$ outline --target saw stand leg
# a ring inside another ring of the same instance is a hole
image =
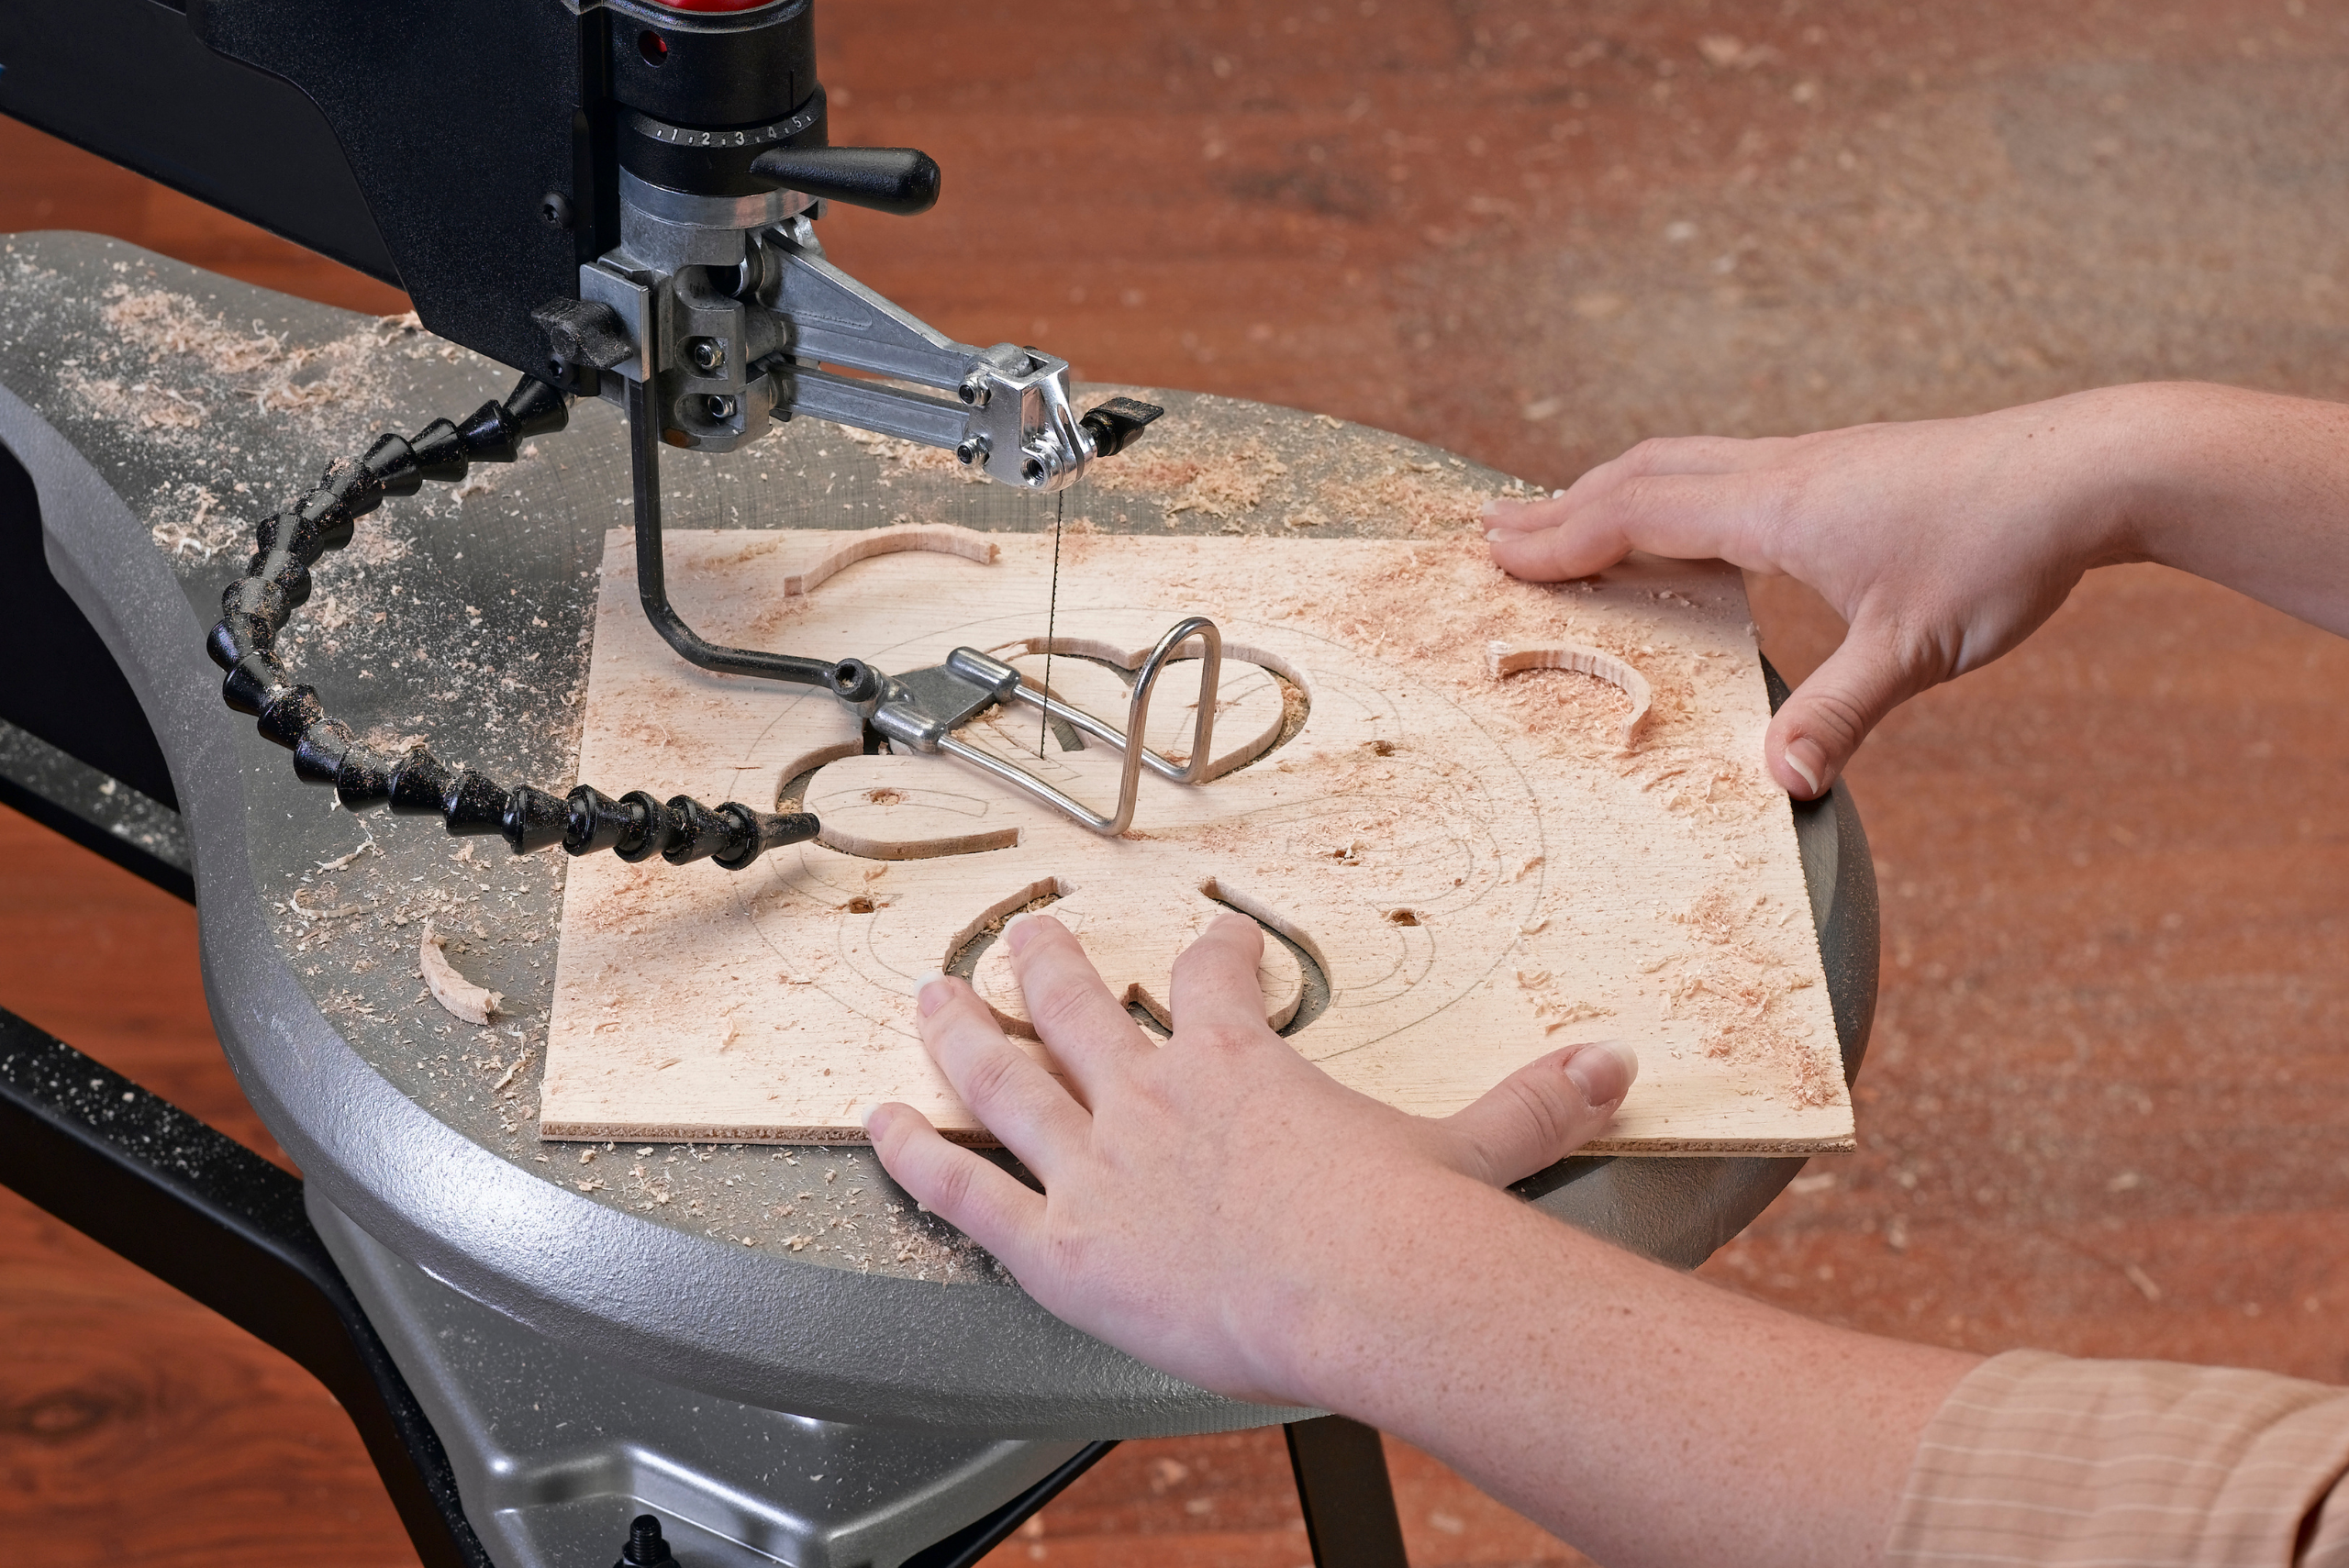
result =
[[[1373,1429],[1339,1416],[1292,1423],[1285,1429],[1300,1506],[1317,1568],[1407,1568],[1407,1559],[1380,1435]]]

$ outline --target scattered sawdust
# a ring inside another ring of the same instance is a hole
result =
[[[892,1261],[901,1265],[911,1265],[916,1279],[952,1283],[968,1270],[984,1277],[997,1273],[991,1257],[975,1244],[952,1231],[941,1234],[932,1224],[903,1216],[899,1205],[887,1205],[887,1235],[895,1249]]]
[[[1522,672],[1497,683],[1494,699],[1548,755],[1603,753],[1616,750],[1620,726],[1631,705],[1629,697],[1618,688],[1596,677],[1559,668]]]
[[[1379,474],[1352,479],[1332,477],[1319,486],[1319,500],[1339,523],[1358,523],[1375,517],[1399,520],[1414,536],[1455,529],[1473,529],[1481,539],[1480,510],[1492,493],[1468,485],[1457,472],[1433,464],[1406,462],[1391,466]]]
[[[390,531],[384,525],[386,512],[379,511],[366,519],[356,531],[352,542],[340,553],[342,559],[368,566],[385,566],[406,559],[416,545],[413,536]]]
[[[92,414],[111,423],[135,425],[143,429],[169,432],[189,431],[203,424],[209,414],[206,406],[192,394],[145,381],[127,383],[117,378],[94,378],[77,366],[61,373],[61,386]]]
[[[492,1094],[502,1094],[511,1087],[519,1074],[535,1058],[534,1049],[526,1045],[518,1055],[516,1061],[506,1067],[502,1074],[491,1086]]]
[[[1261,439],[1203,438],[1192,432],[1166,431],[1131,453],[1123,454],[1089,471],[1091,482],[1106,492],[1159,496],[1169,522],[1186,513],[1197,513],[1229,522],[1261,506],[1274,484],[1290,472]]]
[[[202,359],[217,374],[240,374],[258,370],[285,356],[284,339],[266,331],[258,322],[244,331],[228,328],[217,317],[206,313],[189,296],[158,289],[135,290],[117,283],[104,292],[110,303],[101,310],[101,317],[127,342],[157,354],[194,355]]]
[[[1552,973],[1548,970],[1519,971],[1515,973],[1516,982],[1531,1000],[1537,1018],[1541,1020],[1545,1036],[1574,1025],[1614,1015],[1615,1008],[1585,1000],[1568,1000],[1556,990]]]
[[[1088,482],[1100,488],[1116,492],[1167,494],[1183,490],[1199,478],[1207,466],[1199,458],[1163,450],[1163,437],[1158,444],[1146,443],[1140,450],[1124,454],[1090,471]]]
[[[186,438],[206,422],[213,407],[228,399],[251,400],[261,411],[297,416],[313,434],[335,434],[337,410],[375,385],[374,361],[392,345],[404,342],[412,355],[447,347],[422,332],[413,315],[373,321],[339,339],[313,345],[292,344],[259,323],[233,327],[189,295],[160,288],[135,289],[119,282],[106,289],[100,315],[122,346],[147,359],[148,373],[102,379],[71,368],[61,381],[67,391],[95,413]]]
[[[175,558],[205,564],[219,555],[251,550],[252,535],[248,525],[222,506],[220,498],[208,487],[191,485],[183,487],[193,495],[193,506],[183,517],[168,517],[150,528],[150,537]]]
[[[1812,984],[1810,978],[1787,967],[1763,945],[1776,928],[1755,917],[1765,906],[1755,896],[1716,884],[1674,918],[1700,943],[1683,969],[1664,982],[1664,1018],[1688,1018],[1699,1025],[1701,1047],[1709,1057],[1741,1064],[1767,1063],[1792,1079],[1788,1091],[1797,1105],[1830,1105],[1841,1095],[1842,1083],[1809,1047],[1805,1033],[1779,1006],[1787,996]]]

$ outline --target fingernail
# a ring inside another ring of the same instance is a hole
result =
[[[1507,537],[1514,537],[1508,530],[1489,529],[1484,533],[1484,539],[1488,542],[1497,540]]]
[[[1564,1073],[1584,1095],[1586,1104],[1596,1108],[1620,1101],[1636,1080],[1639,1066],[1636,1053],[1629,1044],[1619,1040],[1606,1040],[1584,1046],[1565,1063]]]
[[[1015,953],[1023,951],[1025,943],[1032,937],[1032,930],[1023,929],[1035,914],[1033,910],[1023,910],[1010,916],[1003,927],[1003,940]]]
[[[1822,750],[1816,741],[1807,737],[1800,737],[1787,743],[1781,752],[1784,760],[1803,780],[1813,798],[1820,792],[1820,781],[1826,773],[1826,760]]]
[[[870,1134],[874,1122],[885,1107],[885,1102],[878,1103],[864,1109],[859,1117],[860,1125]]]
[[[943,971],[932,970],[917,977],[915,982],[918,1010],[922,1017],[929,1017],[945,1004],[950,995]]]

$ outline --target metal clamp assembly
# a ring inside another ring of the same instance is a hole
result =
[[[1073,406],[1067,361],[1009,342],[981,349],[953,340],[829,262],[814,229],[826,202],[843,201],[898,213],[920,212],[937,199],[937,165],[911,149],[845,150],[789,145],[759,153],[750,172],[770,188],[752,195],[708,195],[671,189],[626,168],[620,172],[620,244],[580,268],[578,299],[551,301],[533,314],[546,337],[554,384],[619,402],[629,420],[639,595],[653,628],[685,660],[720,673],[829,687],[879,737],[920,752],[953,756],[1103,834],[1121,834],[1133,819],[1141,768],[1186,784],[1205,778],[1219,673],[1220,637],[1209,620],[1188,617],[1164,635],[1138,671],[1124,733],[1026,685],[1012,666],[965,647],[937,667],[893,678],[853,658],[837,662],[710,643],[686,624],[666,596],[659,470],[662,446],[727,451],[760,436],[767,419],[807,415],[951,451],[974,473],[1031,492],[1056,493],[1077,482],[1091,462],[1127,449],[1163,410],[1130,397],[1113,397],[1080,416]],[[991,706],[1033,706],[1125,755],[1117,807],[1108,815],[1085,806],[1032,773],[959,740],[953,730]],[[1158,676],[1180,647],[1203,646],[1200,704],[1188,762],[1179,766],[1147,748],[1144,725]]]
[[[1210,756],[1221,653],[1220,631],[1205,617],[1188,617],[1163,634],[1137,670],[1123,732],[1027,684],[1017,669],[969,647],[955,649],[943,665],[888,680],[855,660],[835,667],[834,692],[884,738],[920,752],[950,755],[1051,806],[1097,833],[1116,837],[1131,825],[1143,766],[1174,783],[1188,784],[1203,781]],[[1120,751],[1124,758],[1116,808],[1108,815],[1096,811],[1030,772],[957,738],[952,730],[989,706],[1017,705],[1032,708]],[[1149,748],[1145,740],[1149,707],[1159,676],[1184,646],[1200,644],[1201,681],[1188,760],[1179,765]]]

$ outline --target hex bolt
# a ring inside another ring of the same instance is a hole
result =
[[[955,448],[955,454],[960,462],[966,466],[976,464],[988,454],[991,443],[984,433],[967,437]]]
[[[688,355],[693,364],[705,373],[715,373],[726,363],[726,346],[718,339],[707,337],[697,337],[690,339],[686,347]]]
[[[704,400],[707,417],[716,421],[724,421],[731,418],[735,412],[735,400],[732,396],[724,395],[710,395]]]
[[[573,225],[573,208],[569,198],[560,192],[549,191],[542,196],[539,211],[541,219],[548,227],[560,230],[568,230]]]

